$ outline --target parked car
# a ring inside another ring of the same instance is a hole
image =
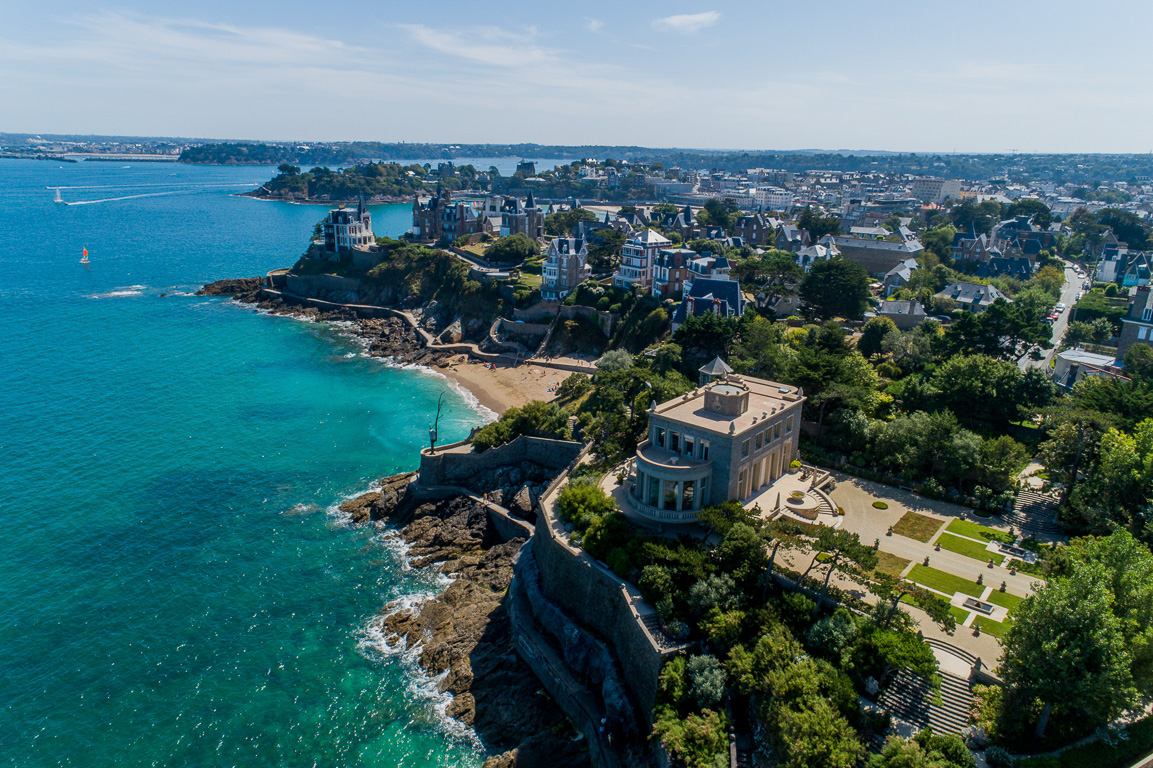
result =
[[[1058,302],[1054,308],[1054,311],[1058,314],[1064,312],[1067,307],[1063,302]]]

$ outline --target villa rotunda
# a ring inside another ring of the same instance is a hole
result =
[[[649,436],[637,447],[634,473],[628,482],[630,504],[640,516],[662,522],[694,522],[701,508],[733,499],[744,500],[764,489],[786,472],[797,455],[802,405],[805,399],[800,389],[761,379],[735,375],[719,357],[701,369],[701,386],[686,395],[649,408]]]

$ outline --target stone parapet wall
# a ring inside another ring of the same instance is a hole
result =
[[[505,508],[480,497],[467,488],[459,486],[447,486],[419,487],[413,486],[414,497],[421,499],[437,499],[464,496],[484,506],[489,520],[503,541],[508,541],[515,538],[529,539],[534,533],[533,526],[526,521],[515,517]]]
[[[462,450],[463,445],[457,444],[453,447],[440,447],[434,455],[427,449],[422,450],[418,482],[423,486],[455,485],[465,481],[479,473],[525,461],[529,461],[558,471],[568,466],[583,448],[579,442],[527,436],[522,435],[509,443],[478,453]]]

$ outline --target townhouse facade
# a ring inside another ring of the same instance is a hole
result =
[[[591,276],[591,268],[587,265],[588,250],[585,240],[572,237],[560,237],[551,241],[548,246],[542,268],[541,297],[546,300],[562,300],[580,284]]]

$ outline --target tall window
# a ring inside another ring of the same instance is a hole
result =
[[[764,431],[757,433],[755,437],[755,450],[760,450],[763,446]]]
[[[709,449],[710,445],[709,441],[705,440],[701,440],[700,443],[699,454],[699,458],[704,461],[707,461],[709,458]]]
[[[786,418],[785,433],[791,433],[793,429],[793,416],[791,415]]]
[[[684,440],[684,454],[690,458],[694,456],[694,439],[690,436],[685,435]]]
[[[773,440],[778,440],[781,435],[781,425],[779,421],[773,427]]]
[[[670,433],[670,441],[669,450],[675,453],[679,451],[679,433],[674,431]]]
[[[663,448],[665,445],[665,432],[664,428],[658,427],[656,429],[656,443],[658,446]]]
[[[749,439],[745,439],[742,443],[741,452],[741,458],[747,458],[749,454],[750,443]]]

